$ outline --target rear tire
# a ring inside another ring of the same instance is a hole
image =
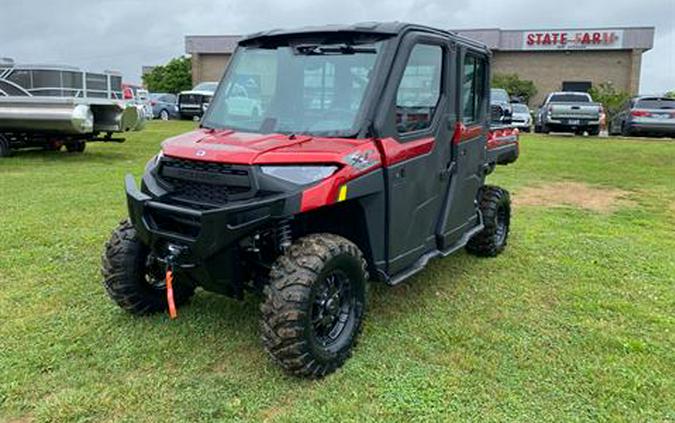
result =
[[[102,267],[101,271],[104,279],[103,284],[110,298],[120,307],[131,314],[142,315],[163,311],[168,308],[166,296],[166,287],[164,279],[164,269],[150,255],[149,248],[140,241],[133,226],[129,220],[124,220],[113,232],[110,239],[106,244],[102,260]],[[180,306],[188,302],[194,292],[194,287],[190,284],[183,283],[176,278],[173,284],[175,305]]]
[[[475,255],[485,257],[495,257],[503,251],[507,244],[510,225],[510,218],[511,212],[509,192],[499,187],[485,185],[479,194],[479,206],[482,214],[484,226],[483,230],[470,239],[466,246],[468,252]]]
[[[628,125],[627,126],[626,122],[623,122],[621,126],[621,135],[625,137],[629,137],[633,135],[632,131]]]
[[[12,153],[9,141],[4,137],[5,136],[0,135],[0,158],[3,157],[9,157]]]
[[[67,152],[72,153],[83,153],[86,147],[86,142],[82,140],[79,140],[66,144],[66,148]]]
[[[265,349],[274,361],[292,375],[310,378],[319,378],[335,371],[349,358],[361,330],[365,309],[365,297],[368,275],[363,255],[355,244],[340,236],[329,234],[313,234],[297,240],[273,265],[269,283],[264,290],[266,298],[261,307],[262,317],[261,321],[262,341]]]

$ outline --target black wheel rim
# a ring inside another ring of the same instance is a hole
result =
[[[496,227],[495,236],[496,244],[499,245],[503,244],[506,238],[508,231],[508,211],[505,206],[501,206],[497,208],[496,219]]]
[[[341,338],[347,335],[355,317],[354,308],[355,303],[354,292],[349,278],[343,271],[336,269],[331,271],[320,279],[317,284],[313,299],[310,317],[312,332],[317,342],[324,347],[329,348],[339,342]]]

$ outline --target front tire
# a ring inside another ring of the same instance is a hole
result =
[[[475,255],[485,257],[494,257],[501,253],[506,247],[509,232],[511,211],[510,202],[510,197],[509,192],[497,186],[484,186],[479,194],[479,206],[483,217],[484,229],[469,240],[466,246],[468,252]]]
[[[330,234],[313,234],[297,240],[286,253],[278,258],[271,271],[269,284],[265,288],[266,299],[261,306],[262,317],[261,324],[263,346],[274,361],[292,375],[310,378],[319,378],[335,371],[349,358],[361,330],[365,309],[365,295],[368,276],[365,259],[357,246],[345,238]]]
[[[160,120],[164,121],[168,121],[170,117],[169,113],[166,109],[162,109],[159,114],[159,116]]]
[[[133,226],[129,220],[125,220],[115,229],[106,245],[102,260],[102,274],[104,279],[103,284],[110,298],[120,307],[131,314],[143,315],[162,311],[168,309],[164,269],[154,258],[150,253],[149,248],[140,241]],[[188,302],[194,291],[194,287],[179,280],[175,280],[173,284],[174,292],[174,299],[176,306],[181,306]]]

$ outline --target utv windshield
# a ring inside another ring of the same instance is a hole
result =
[[[345,136],[351,135],[357,132],[358,119],[382,43],[378,41],[373,43],[352,45],[344,44],[302,44],[291,46],[276,46],[271,48],[251,47],[240,47],[235,55],[203,122],[203,127],[226,128],[247,132],[262,133],[278,132],[282,133]]]

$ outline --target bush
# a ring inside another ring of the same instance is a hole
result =
[[[664,95],[667,97],[673,99],[675,99],[675,90],[673,90],[668,92]]]
[[[173,59],[165,65],[155,67],[148,73],[144,74],[142,78],[145,87],[151,92],[178,93],[192,88],[191,61],[190,57],[181,57]]]
[[[630,100],[631,94],[625,91],[618,91],[611,82],[606,82],[592,87],[589,92],[594,101],[601,103],[603,105],[606,115],[606,121],[610,122],[626,101]]]
[[[520,97],[528,105],[529,100],[537,94],[537,89],[532,80],[523,80],[515,73],[513,74],[494,74],[492,80],[492,88],[503,88],[512,96]]]

